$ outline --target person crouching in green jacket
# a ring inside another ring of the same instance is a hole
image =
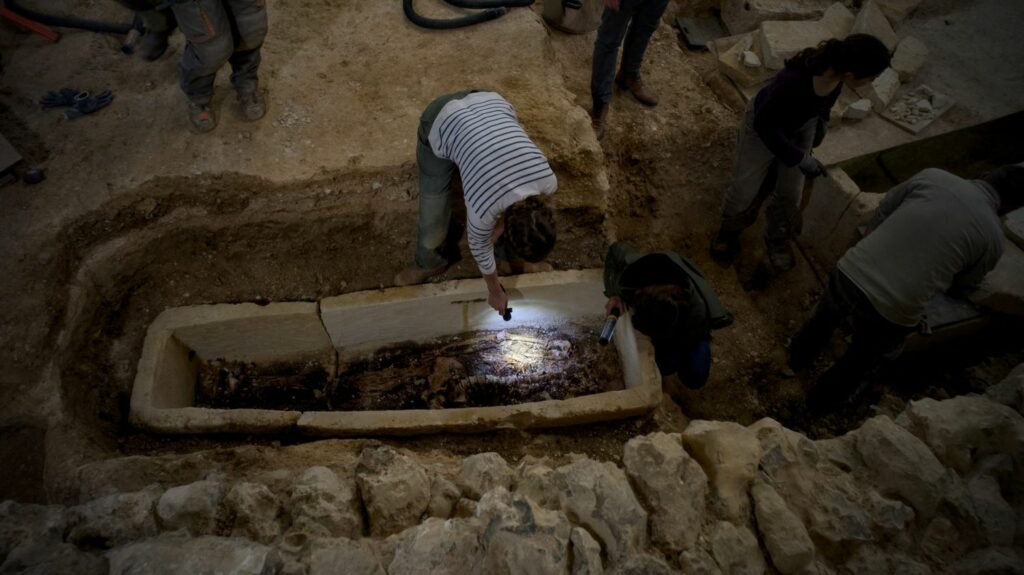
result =
[[[711,330],[729,326],[735,317],[721,302],[697,266],[675,252],[665,251],[642,254],[626,242],[617,242],[610,247],[605,261],[604,282],[607,314],[617,307],[621,312],[629,310],[634,328],[649,337],[654,345],[656,362],[663,378],[677,373],[684,386],[693,389],[703,388],[709,377],[711,365]]]

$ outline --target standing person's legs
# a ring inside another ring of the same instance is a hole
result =
[[[808,368],[822,352],[832,334],[844,319],[849,316],[852,310],[847,291],[849,280],[837,268],[831,274],[827,288],[813,309],[811,316],[791,339],[789,366],[796,371]]]
[[[431,148],[428,140],[431,127],[443,107],[450,101],[464,97],[471,91],[464,91],[439,97],[429,104],[421,116],[418,130],[416,155],[417,159],[419,198],[418,202],[417,243],[415,255],[415,265],[402,271],[395,279],[396,285],[407,285],[421,282],[436,274],[443,272],[450,262],[443,252],[449,231],[452,210],[449,198],[449,188],[457,169],[454,162],[437,157]]]
[[[189,119],[194,129],[201,132],[212,130],[217,123],[210,107],[217,70],[232,56],[234,44],[230,23],[221,0],[191,0],[172,4],[173,13],[187,41],[180,63],[180,85],[189,103]]]
[[[796,167],[788,167],[780,163],[774,189],[769,199],[766,209],[765,241],[768,248],[769,260],[778,271],[785,271],[795,266],[795,257],[792,250],[791,243],[805,180],[803,173]],[[812,119],[804,125],[794,139],[795,144],[806,150],[810,149],[815,132],[816,120]]]
[[[591,88],[592,98],[595,109],[606,106],[612,101],[612,87],[619,47],[622,43],[637,0],[622,0],[619,9],[615,11],[605,8],[598,31],[593,53]]]
[[[231,81],[236,90],[243,105],[243,112],[247,112],[246,101],[259,100],[258,70],[261,62],[261,48],[268,30],[268,19],[265,0],[226,0],[232,19],[234,36],[234,51],[230,58],[232,69]],[[247,119],[259,119],[250,117],[247,113]]]
[[[753,127],[753,101],[748,107],[738,132],[732,180],[724,199],[720,229],[711,246],[711,255],[717,260],[724,263],[730,263],[739,255],[739,234],[756,221],[760,205],[757,201],[760,189],[769,171],[777,159],[764,144]]]
[[[657,98],[645,90],[640,75],[643,58],[651,37],[656,29],[667,6],[669,0],[642,0],[637,5],[626,34],[620,71],[617,79],[620,87],[628,90],[642,103],[649,106],[657,105]]]

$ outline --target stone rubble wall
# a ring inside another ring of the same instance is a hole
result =
[[[188,484],[154,484],[132,491],[110,492],[71,506],[21,504],[11,501],[0,504],[0,573],[128,574],[135,573],[327,574],[331,573],[399,575],[435,573],[666,574],[673,573],[823,575],[846,573],[1024,573],[1024,364],[984,395],[912,402],[896,419],[878,415],[842,437],[814,441],[767,418],[745,427],[732,422],[694,421],[681,433],[655,433],[630,439],[624,446],[620,465],[573,454],[562,460],[527,457],[512,466],[496,453],[477,454],[460,460],[364,442],[346,464],[264,473],[262,481],[232,476],[222,468],[193,469],[197,462],[220,460],[181,456],[177,465],[203,477]],[[305,457],[318,452],[318,443],[297,447]],[[130,464],[155,469],[153,461],[135,456]],[[261,462],[245,454],[247,468]]]

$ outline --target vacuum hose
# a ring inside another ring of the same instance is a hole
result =
[[[479,8],[483,11],[450,19],[441,19],[424,17],[417,13],[413,6],[413,0],[403,0],[403,9],[406,16],[409,20],[418,26],[430,29],[436,29],[440,30],[460,28],[496,19],[506,14],[510,7],[523,7],[532,5],[535,0],[444,0],[450,4],[460,8]]]
[[[28,19],[47,25],[60,27],[81,29],[96,32],[124,35],[129,33],[133,28],[133,23],[117,24],[99,21],[89,20],[72,17],[64,17],[41,13],[26,8],[20,5],[17,0],[3,0],[6,7],[13,12]]]

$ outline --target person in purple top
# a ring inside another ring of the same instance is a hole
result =
[[[767,199],[765,237],[770,262],[777,271],[785,271],[793,267],[795,259],[790,243],[805,176],[812,178],[825,174],[824,166],[810,153],[824,138],[830,112],[844,85],[855,89],[870,82],[890,65],[890,52],[880,40],[868,34],[853,34],[842,40],[832,39],[802,51],[785,62],[785,67],[750,102],[739,131],[732,183],[725,196],[720,229],[712,241],[710,250],[713,258],[724,264],[730,264],[739,256],[741,232],[756,221],[762,203]],[[774,182],[766,181],[774,173]]]

